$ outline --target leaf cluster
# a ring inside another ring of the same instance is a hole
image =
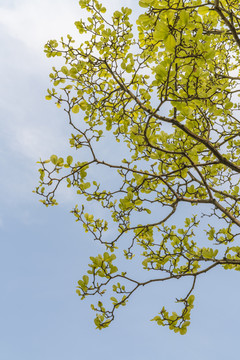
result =
[[[80,34],[88,34],[88,39],[77,45],[70,35],[59,42],[51,39],[45,46],[46,57],[61,56],[65,64],[59,69],[53,68],[50,78],[53,84],[46,97],[64,108],[73,132],[69,141],[71,147],[80,153],[81,162],[69,155],[66,160],[53,154],[48,160],[40,161],[40,182],[36,190],[45,206],[57,204],[55,197],[60,184],[65,182],[67,187],[72,187],[81,198],[82,207],[75,206],[72,212],[88,233],[105,248],[103,255],[91,256],[88,273],[79,282],[77,293],[83,299],[89,295],[103,296],[110,291],[109,310],[100,302],[91,308],[96,311],[95,326],[100,329],[109,326],[117,309],[126,303],[135,291],[151,283],[159,283],[173,279],[191,278],[190,291],[176,302],[183,305],[183,311],[171,314],[163,307],[159,315],[152,319],[159,325],[167,326],[176,332],[184,335],[190,322],[190,315],[193,304],[196,281],[201,275],[216,267],[240,270],[240,250],[238,246],[240,221],[240,153],[239,108],[238,97],[240,90],[239,58],[240,54],[240,8],[237,0],[142,0],[138,2],[142,12],[135,25],[131,21],[131,9],[123,7],[112,14],[111,21],[104,17],[107,9],[96,0],[80,0],[79,5],[90,14],[86,22],[79,20],[75,24]],[[117,267],[114,263],[123,255],[127,261],[132,261],[135,255],[142,260],[141,269],[148,272],[149,278],[144,281],[129,275],[121,262]],[[104,220],[84,210],[92,203],[98,204],[106,215]],[[99,175],[106,169],[111,174],[105,184]],[[110,155],[103,159],[100,149],[108,147]]]

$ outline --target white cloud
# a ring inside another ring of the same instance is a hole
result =
[[[57,39],[69,33],[80,40],[80,36],[73,22],[86,14],[78,5],[78,0],[17,0],[7,7],[0,4],[0,24],[2,28],[1,42],[5,55],[0,61],[1,67],[4,71],[1,77],[3,86],[1,91],[0,102],[0,107],[8,112],[9,121],[2,120],[6,135],[12,133],[8,140],[9,146],[14,150],[31,159],[38,159],[41,153],[43,158],[55,145],[58,149],[63,139],[59,133],[63,134],[61,122],[57,121],[58,113],[62,119],[65,114],[53,110],[50,116],[47,112],[47,106],[43,104],[45,91],[39,87],[43,86],[42,78],[46,79],[46,88],[50,86],[48,75],[51,65],[56,64],[60,59],[46,59],[43,53],[43,46],[47,40],[53,38]],[[131,1],[116,0],[112,2],[103,0],[104,5],[108,5],[110,11],[122,6],[131,5]],[[40,120],[39,113],[43,114]],[[52,109],[55,104],[51,103]]]
[[[2,170],[12,175],[1,179],[2,185],[6,190],[2,195],[7,203],[12,204],[22,200],[33,187],[32,183],[36,181],[37,173],[35,163],[40,158],[45,159],[54,153],[60,155],[70,151],[68,144],[68,134],[70,130],[67,124],[67,119],[64,112],[55,108],[53,102],[46,102],[44,98],[45,91],[50,85],[48,75],[52,65],[61,62],[55,58],[51,60],[47,59],[43,52],[43,45],[50,39],[57,39],[69,33],[80,42],[81,39],[73,22],[86,15],[78,4],[78,0],[18,0],[0,1],[0,32],[1,50],[4,55],[0,59],[1,85],[0,94],[0,104],[1,112],[0,125],[2,130],[0,135],[1,145]],[[119,0],[103,0],[104,5],[111,11],[122,6],[134,6],[135,1]],[[64,192],[66,202],[72,197],[72,192]],[[20,180],[15,182],[16,177]]]
[[[57,38],[68,33],[77,34],[77,30],[75,29],[74,22],[77,18],[81,16],[81,10],[78,4],[78,1],[72,0],[36,0],[32,1],[26,0],[19,1],[11,8],[0,7],[0,24],[4,25],[9,35],[14,38],[19,40],[24,43],[30,48],[36,51],[42,50],[43,45],[47,42],[48,39]]]
[[[85,17],[85,12],[80,7],[77,0],[36,0],[32,1],[28,0],[19,0],[15,4],[9,7],[0,4],[0,24],[4,25],[9,35],[14,38],[19,40],[24,43],[30,48],[36,51],[42,50],[45,43],[50,39],[57,39],[70,33],[74,38],[79,37],[79,33],[75,27],[74,22],[79,19]],[[110,11],[125,6],[134,6],[136,0],[132,1],[115,0],[114,2],[107,0],[103,1],[103,3]]]

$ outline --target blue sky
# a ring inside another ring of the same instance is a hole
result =
[[[240,290],[238,273],[217,269],[202,277],[197,285],[195,293],[197,298],[192,317],[192,323],[186,336],[181,336],[148,321],[158,313],[163,305],[172,304],[175,297],[180,296],[184,283],[174,283],[151,287],[135,294],[126,307],[120,310],[111,328],[98,332],[93,323],[93,313],[90,309],[90,301],[81,302],[75,291],[77,281],[85,271],[90,255],[97,254],[100,250],[82,230],[69,212],[76,201],[72,194],[64,191],[60,195],[61,201],[58,207],[46,208],[39,203],[37,196],[31,193],[38,181],[37,162],[40,157],[47,158],[54,153],[66,152],[69,132],[64,112],[56,108],[53,103],[45,100],[46,90],[49,86],[48,74],[55,63],[46,59],[43,53],[44,43],[51,38],[58,38],[69,33],[78,38],[73,23],[82,16],[77,0],[0,0],[0,37],[1,45],[0,68],[0,105],[1,109],[0,158],[1,173],[0,182],[0,279],[1,283],[0,306],[0,359],[49,360],[97,359],[101,360],[160,359],[164,358],[173,359],[198,360],[208,358],[221,360],[232,357],[239,353],[239,306]],[[136,8],[136,1],[105,1],[106,7],[124,5]]]

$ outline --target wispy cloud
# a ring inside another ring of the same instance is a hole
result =
[[[31,1],[27,0],[23,0],[15,3],[12,7],[8,8],[0,5],[0,24],[4,25],[9,35],[14,38],[19,40],[35,51],[39,51],[48,39],[55,38],[71,33],[77,34],[74,24],[74,19],[81,17],[81,10],[78,4],[78,1],[73,0],[69,0],[66,7],[66,0],[37,0]]]
[[[0,162],[1,170],[9,176],[1,178],[1,185],[6,191],[2,193],[2,201],[9,204],[23,201],[32,190],[36,181],[37,173],[35,164],[40,158],[45,159],[54,153],[61,154],[68,152],[68,134],[70,130],[66,124],[67,120],[63,111],[56,108],[53,103],[45,101],[46,88],[50,86],[48,75],[52,65],[56,65],[61,60],[54,58],[52,61],[46,58],[43,52],[43,45],[50,39],[57,39],[69,33],[81,43],[82,40],[73,22],[87,15],[78,5],[78,0],[13,0],[6,2],[0,0],[0,32],[1,50],[4,55],[0,59],[1,85],[0,92],[0,106],[1,110],[0,125],[1,157]],[[118,0],[111,2],[102,0],[109,10],[113,10],[122,6],[133,6],[134,1]],[[63,193],[67,202],[72,198],[72,192]]]
[[[38,52],[49,39],[56,38],[70,34],[74,37],[80,36],[74,24],[75,21],[87,15],[80,7],[77,0],[35,0],[33,1],[25,0],[12,1],[12,6],[8,7],[0,3],[0,24],[5,26],[10,36],[14,37],[24,43],[30,48]],[[111,2],[110,11],[124,6],[136,7],[136,0],[115,0]],[[102,2],[109,10],[109,1],[103,0]]]

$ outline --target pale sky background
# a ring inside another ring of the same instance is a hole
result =
[[[68,34],[80,39],[73,23],[82,16],[77,0],[0,0],[0,38],[1,44],[0,67],[0,130],[0,165],[1,169],[0,186],[0,280],[1,287],[0,300],[0,360],[93,360],[130,360],[180,359],[189,360],[216,359],[221,360],[239,356],[239,320],[240,288],[239,273],[217,269],[202,277],[196,287],[196,300],[190,328],[184,337],[148,321],[160,311],[163,305],[171,305],[176,297],[181,297],[181,284],[175,283],[150,287],[138,292],[129,302],[127,306],[119,311],[113,324],[107,330],[97,331],[93,323],[94,314],[90,309],[90,302],[80,300],[75,291],[77,281],[85,271],[89,257],[101,251],[87,236],[69,212],[76,202],[70,193],[62,192],[60,206],[47,209],[39,203],[38,198],[32,192],[38,181],[37,162],[40,157],[47,158],[54,153],[66,152],[68,147],[68,133],[67,120],[63,111],[57,109],[53,103],[45,100],[46,89],[50,86],[48,75],[53,65],[58,61],[45,58],[43,47],[46,40]],[[137,0],[104,0],[106,7],[128,6],[138,10]]]

